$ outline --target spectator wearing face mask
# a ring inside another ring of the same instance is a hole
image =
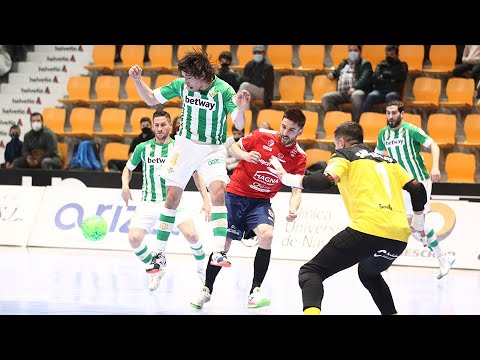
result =
[[[42,114],[36,112],[31,114],[30,119],[32,129],[24,135],[24,141],[22,149],[22,156],[14,160],[13,165],[14,168],[40,168],[48,170],[57,169],[61,169],[61,159],[58,150],[58,143],[57,138],[54,132],[43,124],[43,119]]]
[[[154,138],[154,133],[151,128],[152,124],[150,118],[146,117],[142,117],[140,120],[140,124],[141,132],[137,137],[133,139],[130,145],[128,153],[128,158],[130,158],[134,151],[136,146],[141,143],[149,140]],[[110,171],[123,171],[127,161],[126,160],[112,159],[108,161],[107,166]],[[133,171],[142,172],[142,163],[141,161]]]
[[[225,81],[232,86],[235,91],[237,92],[239,88],[239,75],[237,72],[230,68],[232,61],[232,56],[231,52],[227,51],[223,51],[219,56],[220,67],[215,69],[215,74],[221,79]]]
[[[6,144],[4,156],[5,158],[5,163],[1,165],[2,168],[6,168],[8,169],[13,168],[13,161],[17,158],[22,157],[22,152],[23,142],[19,139],[20,135],[20,127],[17,125],[12,125],[9,130],[9,134],[12,140]]]
[[[231,175],[236,167],[240,160],[235,157],[231,156],[228,151],[229,147],[234,143],[238,142],[244,135],[245,134],[244,130],[240,130],[236,129],[235,125],[232,125],[232,135],[227,138],[225,143],[224,144],[227,151],[226,162],[226,166],[228,175]]]
[[[265,108],[270,108],[272,104],[274,85],[274,71],[273,66],[266,57],[266,49],[264,45],[255,45],[253,49],[253,59],[246,64],[241,77],[239,91],[246,90],[250,92],[252,99],[263,99]]]
[[[372,89],[371,83],[373,72],[371,63],[367,60],[361,58],[362,45],[348,45],[349,57],[343,60],[335,70],[326,75],[330,80],[337,79],[337,91],[326,93],[322,98],[322,102],[325,112],[336,110],[340,110],[339,105],[345,103],[352,103],[352,121],[359,123],[363,102],[365,97]]]
[[[366,97],[363,104],[362,112],[370,112],[374,104],[383,103],[387,103],[393,100],[402,100],[404,88],[408,73],[408,64],[399,59],[399,45],[387,45],[385,50],[386,58],[378,64],[372,78],[374,89]]]

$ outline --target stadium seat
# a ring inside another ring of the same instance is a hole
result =
[[[451,74],[455,66],[456,56],[456,45],[430,45],[429,57],[431,62],[431,69],[423,69],[423,73],[446,74]]]
[[[218,60],[219,56],[222,52],[227,51],[231,52],[231,46],[229,45],[206,45],[205,53],[211,56],[211,61],[214,62],[218,62]]]
[[[236,54],[238,62],[238,64],[234,65],[231,66],[232,69],[237,69],[243,70],[247,62],[253,59],[253,47],[256,45],[238,45],[237,48]]]
[[[471,110],[473,105],[473,101],[475,89],[474,79],[470,78],[464,78],[452,77],[447,80],[446,91],[447,101],[441,101],[438,105],[445,107],[451,107],[462,108],[466,110]]]
[[[115,105],[119,104],[120,81],[120,77],[112,75],[99,75],[96,80],[95,87],[96,99],[90,99],[89,103],[92,104]]]
[[[317,148],[310,148],[306,150],[305,149],[306,156],[307,154],[306,163],[306,167],[307,169],[312,165],[320,161],[324,161],[327,162],[330,158],[332,153],[330,151]]]
[[[365,60],[370,61],[373,71],[375,71],[377,65],[381,62],[386,59],[386,45],[364,45],[362,49],[362,58]]]
[[[119,104],[131,104],[144,105],[145,101],[140,97],[136,88],[134,80],[130,77],[127,77],[125,85],[125,90],[127,97],[124,99],[119,99]],[[151,85],[151,77],[149,76],[142,76],[142,80],[146,83],[146,85],[150,87]]]
[[[65,132],[63,136],[72,136],[82,138],[91,138],[94,130],[95,116],[95,109],[91,108],[81,107],[74,107],[71,112],[69,117],[69,121],[71,128],[70,132]]]
[[[329,92],[336,91],[337,85],[337,80],[330,80],[327,76],[322,74],[323,75],[316,75],[313,80],[312,87],[313,99],[309,100],[304,100],[304,104],[314,104],[321,105],[323,95]]]
[[[194,51],[202,50],[202,45],[178,45],[177,50],[177,59],[176,64],[178,64],[178,61],[184,57],[187,52]]]
[[[424,163],[428,172],[430,173],[432,167],[433,161],[431,152],[427,151],[421,151],[420,153],[424,161]]]
[[[272,105],[303,105],[304,101],[305,87],[305,77],[296,75],[284,75],[280,77],[278,86],[278,90],[280,95],[280,100],[272,100]]]
[[[385,126],[386,122],[386,118],[385,114],[381,113],[373,112],[365,112],[361,114],[359,122],[363,129],[364,135],[364,143],[370,145],[374,145],[377,143],[378,135],[381,129]]]
[[[420,128],[422,128],[422,122],[421,115],[417,114],[409,113],[405,112],[403,116],[403,120]]]
[[[293,52],[293,45],[268,45],[267,49],[266,56],[270,61],[274,68],[274,71],[278,72],[282,72],[289,71],[293,70],[292,62]]]
[[[58,136],[63,136],[64,132],[66,117],[66,109],[57,107],[48,107],[43,109],[42,115],[43,119],[45,125],[49,128]]]
[[[155,108],[143,107],[137,107],[132,110],[130,115],[130,119],[131,131],[122,133],[124,137],[135,137],[139,135],[141,131],[140,126],[140,119],[144,117],[148,117],[152,122],[152,129],[153,127],[153,114],[156,110]]]
[[[447,154],[445,160],[445,171],[447,174],[448,182],[463,183],[474,183],[475,181],[476,162],[475,155],[467,153],[459,152],[452,152]]]
[[[126,144],[118,142],[107,142],[104,148],[103,157],[105,165],[104,170],[108,172],[108,161],[112,159],[121,160],[129,160],[128,153],[130,146]]]
[[[338,125],[345,122],[352,121],[351,113],[347,112],[337,111],[330,111],[325,113],[325,116],[323,122],[323,126],[325,134],[323,138],[316,139],[317,143],[328,144],[333,144],[334,132]]]
[[[126,115],[126,110],[124,109],[111,107],[107,108],[103,108],[101,112],[100,119],[101,131],[94,132],[93,135],[96,136],[115,138],[119,139],[123,137],[123,133],[125,132]]]
[[[332,65],[330,69],[327,70],[332,70],[338,67],[338,66],[343,60],[348,58],[348,45],[332,45],[331,48],[331,55]]]
[[[90,71],[112,71],[114,67],[115,57],[115,51],[116,53],[115,45],[94,45],[92,52],[93,64],[88,65],[83,67]]]
[[[480,114],[476,113],[475,115],[474,113],[466,115],[465,120],[464,126],[465,136],[465,140],[461,142],[458,142],[458,145],[466,146],[471,147],[480,147]]]
[[[62,99],[58,99],[58,101],[64,104],[87,104],[90,100],[91,76],[78,76],[70,76],[67,83],[67,97]]]
[[[182,110],[182,108],[180,107],[175,107],[171,106],[173,107],[163,107],[162,111],[163,110],[169,113],[172,121],[173,123],[173,121],[176,117],[181,116]],[[152,117],[152,121],[153,123],[153,119]]]
[[[300,45],[299,47],[298,54],[300,62],[300,66],[294,69],[295,71],[310,72],[321,71],[324,69],[325,45]]]
[[[261,109],[258,113],[256,122],[256,126],[258,129],[258,125],[263,122],[268,122],[273,130],[278,131],[280,130],[280,126],[283,119],[284,110],[268,109]]]
[[[419,73],[423,71],[424,49],[424,45],[399,45],[399,57],[401,61],[405,61],[408,65],[408,69],[409,73]]]
[[[172,65],[173,51],[173,45],[150,45],[148,55],[149,55],[150,65],[145,65],[143,71],[173,71],[178,68]]]
[[[61,169],[65,169],[67,164],[68,164],[67,158],[68,148],[67,143],[62,142],[58,141],[57,143],[58,149],[61,159]]]
[[[318,117],[318,112],[314,111],[302,110],[306,117],[306,122],[301,135],[297,137],[297,141],[302,141],[315,142],[316,140],[316,135],[318,123],[319,115]]]
[[[123,71],[128,71],[130,67],[134,65],[139,65],[142,69],[144,64],[145,50],[145,45],[122,45],[120,53],[121,64],[114,66],[114,70]]]
[[[412,88],[414,100],[408,101],[405,105],[409,106],[420,107],[438,107],[441,90],[441,79],[428,77],[417,77],[414,81],[413,88]]]
[[[436,142],[439,147],[446,147],[455,145],[456,121],[456,116],[452,114],[437,113],[433,113],[428,116],[427,128],[427,132],[432,139]]]

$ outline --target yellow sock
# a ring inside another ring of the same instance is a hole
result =
[[[316,307],[309,307],[304,310],[304,315],[320,315],[320,309]]]

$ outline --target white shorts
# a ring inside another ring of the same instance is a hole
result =
[[[136,228],[144,229],[147,233],[152,232],[152,230],[156,228],[156,224],[159,219],[161,210],[163,208],[164,202],[155,202],[141,201],[137,206],[134,212],[130,221],[129,229]],[[179,206],[176,214],[173,233],[178,233],[177,225],[182,223],[190,218],[193,220],[192,216],[186,208]]]
[[[194,171],[197,170],[208,188],[212,181],[218,180],[228,184],[229,180],[226,168],[225,155],[225,149],[223,144],[217,145],[199,144],[183,137],[177,135],[175,139],[175,143],[173,148],[170,152],[160,172],[160,176],[165,179],[167,186],[176,186],[185,189]]]
[[[427,202],[425,205],[424,213],[426,214],[429,212],[430,204],[430,200],[432,188],[432,183],[431,179],[429,179],[425,181],[420,181],[424,186],[426,190],[427,194]],[[410,193],[402,189],[403,193],[403,197],[407,216],[413,216],[413,210],[411,200]]]

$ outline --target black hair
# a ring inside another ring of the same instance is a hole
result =
[[[301,128],[303,128],[306,122],[306,118],[304,114],[301,109],[297,108],[289,108],[283,113],[283,118],[286,118],[294,122]]]
[[[349,121],[339,125],[334,132],[334,138],[337,139],[344,138],[345,141],[352,144],[359,143],[363,143],[364,134],[363,133],[363,129],[361,125],[357,122]]]

